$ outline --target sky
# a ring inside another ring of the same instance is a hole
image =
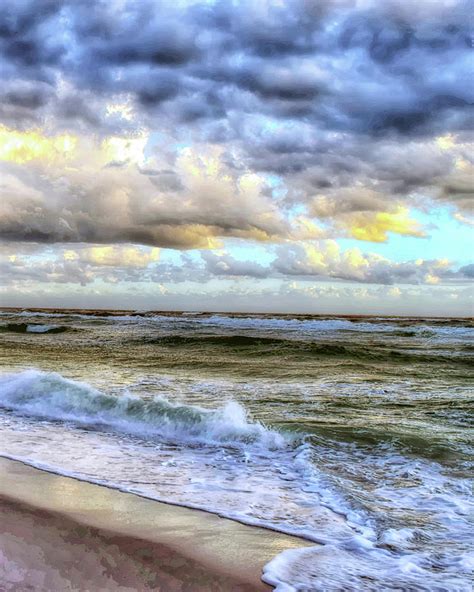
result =
[[[473,67],[471,41],[472,11],[465,0],[160,0],[19,0],[3,3],[0,13],[0,304],[8,306],[370,314],[465,316],[473,314]]]

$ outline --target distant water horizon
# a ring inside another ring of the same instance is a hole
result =
[[[474,314],[458,315],[423,315],[419,314],[357,313],[292,312],[284,311],[257,311],[245,310],[241,311],[220,309],[205,310],[197,309],[164,309],[142,308],[125,308],[77,307],[60,307],[48,306],[44,307],[24,306],[0,306],[0,311],[13,312],[60,313],[75,313],[95,315],[119,316],[132,314],[137,316],[158,315],[178,316],[183,315],[222,315],[232,317],[246,317],[244,316],[295,318],[299,319],[312,318],[337,318],[356,319],[360,318],[375,319],[379,318],[383,319],[420,320],[426,319],[465,320],[474,320]]]

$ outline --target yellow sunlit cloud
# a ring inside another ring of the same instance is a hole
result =
[[[322,272],[335,266],[341,266],[353,273],[357,271],[362,271],[370,266],[370,262],[359,248],[353,248],[342,251],[337,242],[333,240],[325,240],[315,244],[305,243],[303,245],[306,261],[313,270],[318,272]],[[380,261],[384,261],[382,257],[372,254],[371,259],[373,262],[377,257]]]
[[[439,277],[430,273],[429,273],[425,275],[425,282],[428,284],[434,285],[439,283],[440,279]]]
[[[424,233],[417,221],[409,217],[409,212],[407,208],[399,207],[395,213],[385,212],[378,212],[374,214],[358,214],[352,217],[349,221],[349,235],[359,240],[375,242],[385,242],[388,237],[387,233],[391,232],[402,235],[409,236],[423,237]]]
[[[470,168],[472,174],[472,166],[470,162],[461,157],[460,157],[456,159],[455,164],[456,169],[464,171],[468,171]]]
[[[0,126],[0,160],[9,161],[21,164],[31,160],[40,159],[50,161],[70,157],[75,149],[77,140],[74,136],[67,134],[52,136],[45,135],[39,130],[33,130],[24,132],[10,129],[4,126]]]
[[[450,266],[451,262],[449,259],[445,258],[441,258],[436,261],[436,266],[437,268],[446,269]]]
[[[148,266],[152,262],[158,261],[160,253],[159,248],[143,249],[138,247],[128,246],[97,246],[85,249],[84,254],[84,258],[89,262],[95,265],[104,266],[144,267]]]
[[[443,136],[439,136],[436,140],[437,145],[443,150],[448,150],[454,147],[455,145],[455,138],[452,134],[448,134]]]
[[[327,266],[325,259],[326,254],[316,247],[312,245],[307,245],[305,248],[308,261],[313,268],[323,271]]]
[[[344,260],[353,268],[367,267],[368,263],[367,259],[363,255],[359,248],[353,248],[347,250],[344,254]]]
[[[70,250],[68,250],[64,252],[63,255],[64,260],[69,261],[74,261],[79,259],[79,255],[76,251]]]

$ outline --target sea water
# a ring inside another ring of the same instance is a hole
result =
[[[3,360],[0,378],[0,454],[41,468],[170,503],[205,510],[246,523],[300,536],[315,542],[315,546],[281,553],[265,567],[263,579],[281,591],[403,590],[470,591],[474,556],[472,545],[472,394],[471,371],[474,327],[469,320],[196,314],[2,311],[0,325]]]

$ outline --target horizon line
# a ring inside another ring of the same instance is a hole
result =
[[[193,314],[200,315],[210,315],[214,314],[238,316],[254,316],[305,317],[340,318],[384,318],[407,319],[452,319],[470,321],[474,321],[474,316],[409,315],[391,314],[335,313],[315,313],[293,312],[232,311],[218,310],[174,309],[140,309],[118,308],[103,308],[99,307],[93,308],[71,307],[38,307],[4,306],[0,306],[0,311],[31,312],[42,312],[51,311],[92,313],[97,312],[109,312],[123,314],[128,313],[132,313],[137,316],[153,313],[167,315]]]

